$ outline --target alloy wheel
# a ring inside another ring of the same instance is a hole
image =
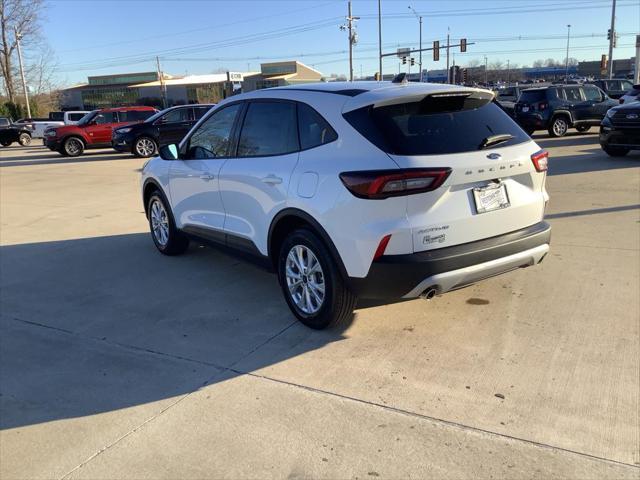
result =
[[[568,124],[563,118],[559,118],[554,121],[553,125],[553,129],[554,133],[558,136],[563,136],[566,132],[568,128]]]
[[[163,246],[163,247],[167,245],[169,238],[169,222],[166,210],[162,202],[156,199],[152,203],[150,211],[151,221],[151,225],[154,237],[159,245]]]
[[[137,140],[135,146],[137,154],[143,157],[148,157],[154,154],[155,150],[155,145],[153,141],[147,138],[142,138]]]
[[[325,298],[325,287],[324,274],[319,261],[314,253],[307,247],[303,245],[295,245],[290,250],[287,256],[285,266],[285,273],[288,291],[294,303],[303,313],[311,315],[317,313],[321,308]]]
[[[65,150],[68,155],[73,156],[78,155],[82,150],[82,146],[81,141],[75,138],[69,138],[65,143]]]
[[[28,146],[31,142],[31,136],[25,133],[21,133],[19,137],[19,144],[22,146]]]

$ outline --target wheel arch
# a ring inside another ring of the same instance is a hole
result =
[[[570,111],[568,110],[555,110],[551,118],[551,124],[557,117],[562,116],[564,116],[568,118],[570,126],[572,126],[574,121],[573,117]]]
[[[329,235],[319,222],[309,214],[297,208],[286,208],[278,213],[271,222],[268,234],[268,256],[277,272],[278,250],[288,233],[298,228],[305,227],[310,228],[313,232],[317,234],[327,247],[333,258],[343,278],[347,280],[348,276],[346,269],[339,253]]]
[[[154,191],[159,191],[163,198],[170,211],[170,205],[168,202],[167,197],[164,191],[157,180],[151,178],[147,178],[144,182],[142,190],[143,196],[143,202],[145,215],[148,219],[148,203],[151,196]]]
[[[63,146],[66,141],[70,138],[76,138],[83,142],[85,149],[88,143],[87,141],[81,134],[77,133],[70,133],[63,137],[60,141],[60,145]]]

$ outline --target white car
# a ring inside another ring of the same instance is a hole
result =
[[[619,99],[620,104],[631,103],[640,101],[640,84],[636,84]]]
[[[53,129],[60,126],[77,124],[80,119],[90,112],[86,111],[68,111],[66,112],[57,112],[61,118],[61,120],[56,120],[40,118],[23,118],[15,122],[16,125],[24,126],[31,130],[33,138],[44,138],[44,132],[48,129]]]
[[[171,256],[186,251],[190,239],[223,244],[258,257],[276,271],[288,306],[298,319],[312,328],[322,328],[349,320],[358,298],[398,299],[438,295],[517,268],[538,264],[549,251],[550,226],[542,220],[548,198],[545,188],[548,155],[495,104],[493,92],[449,85],[377,82],[340,83],[334,82],[259,90],[228,98],[201,119],[179,145],[168,145],[142,168],[142,196],[154,243],[160,252]]]

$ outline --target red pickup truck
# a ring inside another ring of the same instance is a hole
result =
[[[112,132],[114,128],[143,121],[157,112],[153,107],[139,106],[108,108],[93,111],[85,116],[76,124],[47,129],[44,133],[44,143],[50,150],[59,152],[61,155],[75,157],[81,155],[85,149],[111,147]]]

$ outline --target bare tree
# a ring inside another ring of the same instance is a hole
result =
[[[537,59],[539,60],[534,61],[532,65],[534,69],[535,68],[539,68],[544,67],[545,63],[545,61],[541,59]]]
[[[40,41],[39,33],[40,29],[39,17],[43,9],[42,0],[0,0],[0,77],[2,77],[5,92],[10,102],[15,102],[16,94],[16,70],[12,61],[12,57],[17,47],[16,31],[20,33],[22,37],[21,41],[26,51]]]

